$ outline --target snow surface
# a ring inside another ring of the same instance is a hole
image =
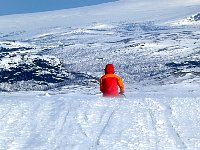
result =
[[[153,92],[151,88],[148,94],[141,91],[137,93],[131,92],[126,92],[127,98],[116,99],[102,98],[100,94],[94,95],[90,95],[83,93],[88,89],[76,89],[74,93],[61,93],[61,91],[37,92],[33,92],[1,93],[1,126],[0,139],[1,149],[32,149],[36,150],[41,149],[68,149],[72,150],[77,149],[85,150],[92,149],[114,149],[118,150],[131,149],[140,149],[144,150],[155,149],[181,149],[198,150],[200,146],[199,143],[200,134],[198,131],[200,126],[199,113],[200,101],[199,97],[191,92],[190,94],[176,97],[161,91]]]
[[[0,87],[1,91],[0,96],[0,150],[133,150],[200,150],[200,145],[200,101],[200,45],[200,33],[199,18],[200,2],[196,0],[183,1],[179,0],[162,1],[158,0],[121,0],[116,2],[80,8],[31,14],[4,16],[0,17]],[[103,98],[99,90],[98,80],[103,74],[103,69],[107,63],[114,63],[117,73],[124,79],[126,96],[121,98]]]

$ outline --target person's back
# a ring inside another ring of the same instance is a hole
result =
[[[107,64],[105,70],[105,75],[101,77],[100,82],[100,89],[103,94],[103,96],[111,97],[115,97],[119,96],[118,87],[120,88],[120,94],[123,94],[124,92],[124,85],[122,79],[118,76],[114,74],[114,66],[111,64]]]

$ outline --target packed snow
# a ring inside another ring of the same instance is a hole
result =
[[[110,3],[73,9],[22,15],[0,16],[0,136],[0,150],[200,150],[200,95],[200,33],[199,18],[200,2],[196,0],[183,1],[179,0],[160,1],[156,0],[122,0]],[[99,79],[104,73],[104,68],[107,63],[113,63],[116,68],[116,73],[123,78],[125,85],[125,97],[113,98],[104,98],[99,90]]]

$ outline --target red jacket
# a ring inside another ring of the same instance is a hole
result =
[[[107,64],[105,70],[105,75],[101,77],[100,82],[100,90],[103,94],[103,96],[114,97],[115,97],[119,96],[118,87],[120,88],[120,93],[123,94],[124,92],[124,84],[121,78],[118,76],[114,74],[114,66],[111,64]]]

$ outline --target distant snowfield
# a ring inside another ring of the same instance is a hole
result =
[[[171,20],[175,20],[184,16],[189,16],[198,12],[200,3],[199,1],[170,0],[168,1],[153,0],[149,1],[150,0],[121,0],[121,1],[106,3],[108,4],[102,4],[94,6],[88,6],[80,8],[76,8],[67,10],[54,11],[50,12],[37,13],[21,15],[16,15],[4,16],[0,17],[1,22],[0,23],[0,30],[5,30],[3,31],[10,30],[14,31],[17,30],[28,30],[26,29],[32,30],[44,27],[61,26],[78,26],[91,24],[93,22],[111,23],[115,22],[124,21],[138,22],[151,21],[157,21],[162,23]]]
[[[200,0],[171,0],[167,1],[153,0],[122,0],[116,2],[80,8],[31,14],[4,16],[0,17],[0,91],[0,146],[0,150],[200,150],[200,95],[200,25]],[[126,97],[121,98],[103,98],[99,90],[98,80],[103,74],[103,69],[107,63],[113,63],[116,67],[116,73],[124,78]]]

